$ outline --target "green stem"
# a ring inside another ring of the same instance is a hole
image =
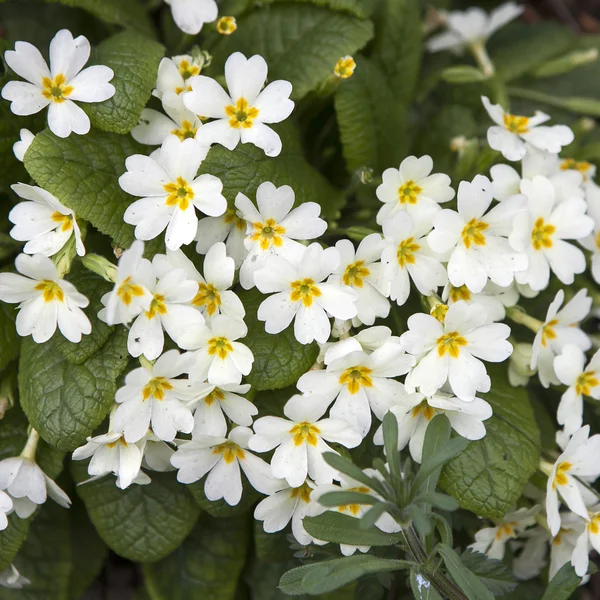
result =
[[[535,333],[536,333],[543,327],[544,323],[532,317],[526,313],[521,309],[517,307],[511,307],[506,309],[506,316],[514,322],[522,325],[526,327]]]
[[[21,453],[20,456],[29,460],[35,461],[36,452],[39,439],[39,434],[35,429],[31,428],[26,444]]]
[[[82,263],[86,268],[102,277],[106,280],[113,283],[116,281],[117,271],[117,267],[104,257],[96,254],[88,254],[81,258]]]
[[[495,67],[488,54],[484,44],[481,40],[470,44],[470,48],[472,55],[484,74],[489,78],[493,77],[495,74]]]

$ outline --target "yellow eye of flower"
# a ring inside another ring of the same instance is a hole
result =
[[[338,77],[344,79],[348,78],[352,76],[354,72],[356,67],[356,63],[352,57],[348,55],[343,57],[338,60],[334,68],[334,74]]]
[[[496,536],[496,540],[501,541],[508,538],[512,538],[516,537],[515,528],[517,524],[515,521],[510,523],[502,524],[497,529]]]
[[[159,294],[155,294],[150,304],[149,309],[145,314],[148,319],[152,319],[159,315],[163,315],[167,314],[167,308],[165,303],[165,299],[164,295]]]
[[[239,446],[233,442],[228,441],[213,447],[213,454],[222,454],[224,459],[227,464],[231,464],[235,459],[245,459],[245,453],[243,449]]]
[[[361,506],[364,506],[364,504],[350,504],[342,505],[338,506],[338,512],[348,512],[355,516],[357,516],[360,510]],[[368,494],[372,491],[368,487],[364,486],[354,487],[343,491],[361,493]]]
[[[552,485],[552,489],[556,489],[556,485],[567,485],[568,481],[566,474],[572,467],[572,463],[565,461],[557,465],[556,471]]]
[[[293,439],[294,445],[299,446],[305,442],[310,445],[316,446],[318,441],[318,435],[320,434],[320,430],[313,424],[306,422],[302,422],[294,425],[288,432],[293,435]]]
[[[503,119],[505,128],[512,133],[519,134],[523,134],[528,132],[529,130],[528,126],[529,122],[529,118],[523,116],[519,116],[510,114],[504,114]]]
[[[597,387],[600,383],[599,379],[596,377],[596,373],[593,371],[585,372],[580,374],[576,381],[575,387],[577,395],[584,395],[589,396],[592,388]]]
[[[572,158],[568,158],[563,160],[560,166],[561,170],[575,170],[579,172],[584,176],[584,180],[588,180],[586,174],[590,169],[592,165],[588,162],[584,161],[578,161]]]
[[[182,59],[179,63],[178,69],[183,79],[186,80],[191,77],[200,74],[200,66],[192,64],[186,59]]]
[[[225,107],[225,111],[229,119],[229,125],[234,129],[243,128],[247,129],[252,127],[254,121],[259,114],[259,110],[253,107],[249,107],[247,101],[243,98],[237,99],[236,106],[230,105]]]
[[[243,232],[246,226],[246,221],[242,218],[237,215],[235,208],[228,208],[224,216],[225,223],[232,224],[239,230]]]
[[[370,270],[364,266],[365,262],[363,259],[349,264],[346,268],[342,277],[342,280],[345,285],[362,288],[364,284],[364,279],[370,275]]]
[[[194,192],[187,182],[182,177],[178,177],[175,182],[171,182],[163,186],[166,192],[169,194],[165,202],[166,205],[171,207],[176,206],[183,211],[187,210],[194,197]]]
[[[319,288],[311,278],[307,278],[295,281],[290,284],[291,289],[290,298],[292,301],[296,302],[301,300],[305,307],[309,307],[311,306],[315,297],[320,297],[322,294]]]
[[[62,303],[64,300],[64,293],[62,289],[59,284],[53,281],[48,280],[44,280],[34,286],[34,289],[43,292],[43,298],[46,303],[56,300]]]
[[[61,224],[61,231],[65,232],[73,228],[73,215],[65,215],[57,211],[51,214],[51,219],[56,222]]]
[[[355,366],[347,369],[343,372],[339,379],[339,383],[342,385],[346,385],[350,394],[357,394],[361,387],[372,387],[373,383],[371,377],[372,369],[362,366]]]
[[[172,130],[170,134],[176,135],[182,142],[186,139],[191,139],[195,138],[198,127],[194,127],[192,123],[188,120],[184,120],[181,124],[181,126],[178,130],[177,128]]]
[[[154,377],[143,387],[142,392],[143,400],[147,400],[151,396],[155,399],[161,401],[165,398],[165,392],[173,389],[172,385],[165,377]]]
[[[251,241],[258,241],[262,250],[268,250],[271,246],[280,247],[283,245],[283,240],[281,236],[286,233],[286,229],[280,225],[273,219],[269,218],[264,223],[258,222],[252,223],[254,231],[250,236]]]
[[[134,297],[140,297],[144,295],[144,291],[142,287],[136,284],[131,283],[131,276],[129,276],[121,283],[117,289],[116,294],[126,306],[130,305]]]
[[[460,351],[460,347],[468,345],[468,341],[457,332],[455,331],[440,336],[436,342],[439,357],[443,357],[447,353],[453,358],[458,358]]]
[[[208,342],[208,352],[209,356],[213,356],[217,355],[219,359],[224,360],[233,349],[231,342],[227,338],[223,337],[213,337]]]
[[[451,286],[450,291],[450,299],[454,302],[461,300],[467,301],[471,299],[471,293],[465,285],[457,287]]]
[[[558,320],[554,319],[545,324],[542,328],[542,346],[546,347],[548,340],[556,339],[556,333],[554,327],[558,324]]]
[[[230,35],[237,30],[237,23],[235,17],[231,16],[222,16],[217,22],[216,28],[219,34],[226,35]]]
[[[436,413],[435,409],[428,404],[426,400],[424,400],[412,409],[411,414],[412,417],[415,418],[421,415],[429,422],[434,417]]]
[[[414,254],[420,249],[420,245],[414,243],[414,238],[410,237],[400,242],[397,249],[397,260],[400,267],[403,268],[408,264],[415,264],[415,259]]]
[[[221,299],[219,291],[212,284],[204,283],[198,283],[198,291],[196,295],[191,301],[192,305],[201,307],[206,306],[208,316],[212,316],[217,312],[218,308],[221,304]]]
[[[312,490],[308,484],[304,483],[302,486],[295,488],[291,489],[291,497],[294,498],[300,497],[301,500],[305,503],[309,503]]]
[[[57,75],[52,79],[46,76],[42,80],[42,95],[47,99],[55,103],[61,103],[65,102],[68,96],[72,93],[74,88],[71,86],[66,85],[66,78],[62,73]]]
[[[546,224],[543,218],[541,217],[535,221],[531,236],[534,249],[538,251],[544,248],[551,248],[553,244],[551,237],[556,230],[555,226],[551,224]]]
[[[471,247],[471,244],[482,246],[486,244],[485,237],[482,232],[488,229],[489,225],[483,221],[479,221],[475,218],[472,218],[463,228],[461,235],[464,246],[468,249]]]
[[[449,309],[448,305],[441,303],[437,303],[430,311],[430,315],[437,319],[440,323],[444,323],[446,315]]]
[[[209,406],[212,405],[216,401],[222,401],[225,397],[223,392],[219,388],[215,388],[212,392],[207,395],[204,399],[205,404]]]
[[[416,184],[413,180],[409,180],[401,185],[398,190],[398,199],[400,204],[407,204],[416,205],[418,201],[419,195],[422,191],[422,188]]]

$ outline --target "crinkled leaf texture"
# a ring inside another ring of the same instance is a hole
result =
[[[465,566],[477,576],[495,596],[500,596],[508,594],[514,590],[518,584],[501,560],[490,559],[484,554],[467,549],[460,556],[461,562]]]
[[[335,10],[348,12],[358,17],[363,18],[369,17],[373,10],[375,3],[371,0],[263,0],[262,4],[272,4],[278,2],[309,2],[315,5],[326,7]]]
[[[513,506],[522,493],[527,482],[539,464],[540,448],[539,431],[525,389],[512,387],[508,384],[503,368],[488,368],[492,379],[491,392],[480,395],[492,405],[494,415],[485,422],[487,432],[484,439],[472,442],[462,454],[448,462],[443,469],[440,484],[441,488],[458,500],[462,507],[482,517],[499,518],[505,515]]]
[[[14,305],[8,305],[3,302],[0,306],[0,371],[4,370],[8,364],[19,356],[19,352],[21,339],[16,332],[15,322],[17,311]]]

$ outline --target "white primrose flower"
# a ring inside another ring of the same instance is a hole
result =
[[[587,550],[586,552],[585,559],[581,560],[581,566],[579,569],[573,562],[575,549],[580,536],[585,533],[588,521],[578,515],[569,511],[561,513],[561,525],[559,531],[553,538],[551,542],[551,548],[548,580],[551,581],[563,565],[569,562],[576,568],[578,568],[578,573],[587,571],[588,561]]]
[[[170,442],[174,440],[177,432],[190,433],[194,426],[193,416],[186,403],[193,395],[187,378],[179,378],[184,373],[188,373],[192,363],[189,355],[182,355],[176,350],[170,350],[158,358],[155,362],[129,372],[125,378],[125,385],[116,391],[115,400],[119,405],[114,414],[113,427],[115,432],[122,432],[127,443],[133,444],[144,438],[151,424],[153,433],[161,440]]]
[[[589,519],[585,524],[584,528],[577,540],[571,556],[571,563],[579,577],[585,576],[587,572],[589,564],[589,552],[593,550],[600,552],[600,506],[595,506],[589,510]]]
[[[99,65],[82,69],[89,59],[90,53],[90,42],[83,36],[73,37],[69,30],[63,29],[56,34],[50,44],[50,70],[38,49],[30,43],[21,41],[15,43],[15,50],[6,51],[4,58],[10,68],[28,82],[10,81],[2,88],[2,98],[11,101],[11,110],[14,114],[22,116],[34,114],[49,106],[48,117],[48,126],[55,135],[62,138],[68,137],[73,132],[80,135],[88,133],[90,129],[90,121],[87,115],[74,101],[90,103],[104,101],[115,95],[115,87],[108,82],[115,76],[111,68]]]
[[[524,196],[510,197],[489,210],[493,194],[491,181],[486,176],[476,175],[472,182],[463,181],[459,184],[458,195],[458,212],[446,209],[436,214],[433,224],[434,229],[427,237],[430,246],[436,253],[443,254],[451,251],[447,267],[449,282],[456,287],[465,285],[471,292],[478,293],[482,291],[488,280],[502,287],[508,287],[513,281],[515,272],[527,269],[527,256],[522,252],[515,252],[509,244],[508,237],[512,232],[515,215],[524,210]]]
[[[233,258],[236,269],[239,269],[248,252],[244,245],[246,235],[247,224],[235,208],[228,208],[222,216],[218,217],[207,217],[199,221],[196,238],[196,251],[200,254],[206,254],[215,243],[224,242],[226,246],[227,255]]]
[[[240,468],[244,473],[251,486],[261,493],[269,495],[285,487],[285,483],[273,477],[268,463],[248,451],[248,441],[253,433],[248,427],[235,427],[227,437],[219,436],[200,435],[188,442],[182,442],[171,458],[171,463],[178,469],[177,478],[179,482],[187,484],[197,481],[209,473],[204,484],[204,492],[208,500],[213,501],[223,499],[233,507],[239,503],[243,490]]]
[[[368,354],[372,352],[386,344],[400,344],[399,337],[390,335],[393,333],[388,327],[382,325],[363,329],[355,335],[342,339],[337,342],[327,342],[321,345],[321,356],[319,361],[327,365],[336,360],[352,352],[358,352],[362,351]]]
[[[237,319],[243,319],[245,315],[245,308],[237,295],[229,289],[233,284],[235,272],[235,264],[233,259],[226,254],[226,245],[220,242],[213,245],[206,254],[203,265],[204,278],[198,271],[191,260],[187,258],[181,250],[173,251],[168,250],[166,255],[156,255],[153,260],[167,272],[170,266],[175,269],[179,268],[185,271],[187,278],[197,282],[197,292],[189,303],[200,311],[207,321],[220,314]]]
[[[587,206],[584,199],[573,197],[557,204],[554,188],[548,178],[537,176],[530,180],[522,180],[521,191],[527,197],[526,210],[517,214],[514,219],[513,230],[509,237],[510,244],[515,250],[526,253],[528,258],[527,268],[515,273],[515,278],[518,283],[530,285],[532,289],[537,291],[547,288],[551,270],[563,284],[573,284],[575,274],[582,273],[586,267],[585,256],[580,249],[564,240],[585,238],[593,231],[594,221],[586,214]]]
[[[439,391],[427,397],[419,393],[406,394],[397,398],[396,403],[388,409],[395,416],[398,423],[398,446],[400,450],[408,445],[411,456],[417,463],[421,463],[425,433],[429,423],[436,414],[442,413],[446,415],[453,430],[466,439],[471,440],[482,439],[486,433],[484,421],[492,416],[492,407],[484,400],[477,397],[467,402],[443,391]],[[373,440],[376,445],[383,445],[383,431],[381,425],[375,433]]]
[[[543,386],[547,388],[550,384],[557,385],[561,383],[554,370],[554,357],[562,352],[563,348],[568,344],[573,344],[586,352],[591,346],[591,341],[586,333],[579,328],[579,324],[588,314],[592,305],[592,299],[587,296],[587,289],[582,289],[561,309],[564,299],[564,290],[559,290],[548,309],[545,320],[534,338],[530,369],[538,369],[539,378]]]
[[[330,316],[342,319],[350,319],[355,317],[357,313],[356,303],[357,293],[348,286],[324,281],[338,267],[340,260],[339,252],[334,248],[323,249],[320,244],[314,243],[307,247],[300,260],[294,264],[281,257],[269,257],[265,266],[254,273],[256,287],[264,294],[272,294],[260,304],[258,311],[258,319],[265,322],[265,330],[269,333],[276,334],[287,328],[294,319],[294,335],[301,344],[308,344],[315,340],[321,343],[327,342],[331,331]]]
[[[9,303],[19,303],[19,312],[16,319],[16,331],[21,336],[31,335],[36,343],[44,343],[52,337],[57,327],[65,338],[74,343],[80,343],[82,335],[91,333],[91,324],[87,316],[81,309],[89,305],[89,300],[77,291],[74,285],[60,277],[54,264],[49,258],[40,254],[29,255],[19,254],[15,261],[15,267],[21,275],[12,273],[0,273],[0,300]]]
[[[406,302],[410,294],[410,280],[422,295],[428,296],[447,283],[447,273],[441,262],[444,257],[433,251],[429,243],[427,235],[431,230],[431,222],[417,216],[413,218],[405,211],[401,211],[383,222],[383,230],[385,245],[382,254],[382,262],[385,266],[386,277],[390,282],[390,298],[400,306]]]
[[[600,465],[598,461],[598,454],[600,450],[600,434],[589,437],[590,427],[586,425],[574,433],[564,451],[555,462],[548,477],[546,492],[546,509],[548,524],[553,536],[557,535],[561,526],[561,521],[559,493],[562,500],[572,512],[587,520],[589,517],[584,498],[585,485],[576,478],[589,479],[596,479],[600,473]]]
[[[215,0],[164,0],[166,4],[170,6],[173,19],[178,28],[188,35],[197,35],[201,30],[204,24],[215,21],[218,15],[218,7]]]
[[[152,95],[160,99],[163,104],[181,111],[187,110],[183,103],[183,93],[191,90],[189,83],[189,79],[200,74],[201,70],[201,65],[190,55],[180,55],[169,58],[166,57],[162,59],[159,65],[157,76],[156,86],[152,93]]]
[[[434,395],[447,381],[456,397],[464,401],[473,401],[477,392],[488,392],[490,388],[490,380],[482,360],[493,362],[501,362],[507,359],[512,352],[512,346],[507,340],[511,330],[507,325],[499,323],[487,324],[487,315],[482,307],[474,305],[469,306],[462,300],[449,307],[443,324],[432,316],[421,313],[412,315],[407,322],[409,329],[400,338],[407,352],[415,356],[418,362],[406,379],[405,384],[408,392],[413,392],[417,388],[426,396]]]
[[[536,370],[531,368],[531,360],[533,352],[533,345],[528,343],[514,343],[513,352],[509,358],[508,373],[509,383],[513,386],[526,386],[530,378],[535,374]]]
[[[491,119],[497,124],[488,128],[487,137],[488,143],[492,149],[500,151],[506,159],[513,161],[521,160],[526,154],[526,142],[538,149],[555,154],[559,153],[563,147],[571,143],[574,138],[573,130],[564,125],[544,126],[540,125],[546,122],[552,117],[540,111],[536,111],[533,117],[527,117],[506,113],[500,104],[493,105],[487,97],[482,96],[482,102]]]
[[[257,208],[244,194],[238,193],[235,200],[235,205],[239,213],[247,222],[246,237],[244,243],[248,253],[240,269],[240,284],[246,289],[254,288],[254,273],[260,268],[264,267],[267,259],[272,256],[280,256],[294,263],[299,261],[306,247],[297,241],[319,238],[327,228],[327,223],[319,217],[321,209],[316,202],[306,202],[293,209],[295,198],[293,189],[286,185],[279,187],[268,181],[260,184],[256,192]]]
[[[23,456],[6,458],[0,462],[0,490],[4,491],[12,498],[14,510],[19,518],[28,518],[36,510],[37,506],[45,503],[48,496],[62,507],[69,508],[71,502],[69,498],[59,486],[43,472],[41,468],[32,460]]]
[[[481,529],[475,533],[475,542],[468,547],[472,550],[486,555],[491,559],[502,560],[504,557],[506,545],[509,541],[518,537],[529,527],[535,524],[535,516],[540,510],[540,506],[535,506],[529,509],[523,508],[507,513],[502,519],[495,522],[495,526]]]
[[[515,284],[507,287],[502,287],[489,280],[479,293],[473,293],[464,285],[456,287],[450,284],[445,287],[442,294],[442,300],[450,306],[461,299],[470,305],[477,304],[483,307],[486,312],[489,323],[503,321],[506,316],[506,308],[511,307],[516,305],[519,299],[519,292]]]
[[[384,203],[377,215],[377,223],[381,225],[390,217],[400,210],[408,211],[412,215],[431,222],[432,217],[440,209],[439,204],[449,201],[454,197],[455,193],[451,186],[451,178],[445,174],[431,174],[433,167],[433,162],[430,156],[426,155],[419,158],[410,156],[403,160],[398,169],[388,168],[382,173],[382,182],[376,190],[377,198]]]
[[[29,148],[31,144],[35,138],[35,134],[25,128],[20,130],[20,140],[13,144],[13,152],[15,156],[19,161],[23,162],[25,154]]]
[[[21,575],[14,565],[11,564],[9,568],[0,573],[0,587],[11,589],[21,589],[25,586],[31,583],[31,581],[25,577]]]
[[[513,554],[512,571],[516,579],[522,581],[528,580],[539,576],[542,571],[547,564],[548,545],[550,540],[549,532],[540,525],[528,529],[521,533],[518,540],[509,542],[509,547]]]
[[[361,351],[348,354],[328,364],[326,370],[311,370],[301,376],[297,383],[297,388],[305,395],[318,395],[329,405],[333,402],[330,412],[332,418],[344,421],[365,438],[371,426],[371,410],[380,421],[390,407],[401,397],[405,395],[404,385],[392,378],[406,374],[415,363],[414,357],[405,354],[403,348],[398,344],[386,344],[369,355]]]
[[[5,492],[0,490],[0,531],[5,530],[8,526],[8,520],[7,516],[13,509],[13,502],[10,496]]]
[[[338,419],[322,418],[327,409],[328,402],[320,396],[305,396],[295,395],[284,405],[284,413],[287,418],[268,416],[256,420],[253,426],[256,434],[250,438],[249,447],[256,452],[267,452],[276,448],[271,461],[271,469],[274,477],[285,479],[291,487],[300,487],[308,476],[318,484],[329,483],[334,479],[339,479],[339,473],[327,464],[322,456],[324,452],[334,452],[326,442],[338,443],[348,448],[354,448],[360,444],[363,438],[344,421]]]
[[[600,197],[592,201],[588,200],[588,215],[594,220],[594,228],[590,235],[580,240],[580,243],[584,248],[592,253],[591,258],[591,274],[595,282],[600,284]]]
[[[373,325],[376,318],[386,318],[390,310],[390,304],[387,298],[389,296],[390,284],[385,275],[385,267],[380,261],[384,245],[381,235],[374,233],[363,238],[356,250],[350,240],[339,240],[335,246],[340,255],[340,263],[328,280],[333,283],[341,283],[353,289],[357,294],[356,306],[358,315],[353,319],[353,324],[357,326],[361,324]]]
[[[243,375],[248,375],[252,368],[254,357],[250,349],[245,345],[237,341],[247,335],[248,330],[244,322],[238,319],[233,319],[225,315],[219,315],[211,320],[210,324],[203,326],[188,327],[188,331],[181,337],[178,343],[183,349],[194,350],[193,355],[195,362],[190,374],[194,381],[206,381],[217,386],[230,384],[239,385]]]
[[[174,135],[182,141],[186,139],[196,139],[197,133],[202,124],[199,118],[183,106],[182,102],[178,102],[175,106],[169,105],[167,101],[163,101],[163,108],[167,114],[166,115],[156,110],[147,108],[143,109],[138,124],[131,132],[132,137],[140,143],[150,145],[161,145],[169,135]]]
[[[290,82],[282,80],[273,81],[261,91],[267,78],[267,64],[263,57],[255,55],[248,59],[242,53],[234,52],[225,62],[225,76],[229,94],[212,78],[200,75],[189,79],[192,91],[185,94],[183,100],[187,108],[196,114],[216,119],[203,125],[199,137],[206,144],[219,143],[231,151],[240,143],[251,143],[264,150],[265,154],[272,157],[280,154],[282,145],[279,135],[266,124],[281,122],[290,115],[294,107],[294,102],[288,99],[293,88]]]
[[[8,218],[14,225],[10,232],[11,237],[19,241],[27,242],[22,251],[27,254],[42,254],[49,257],[57,253],[74,234],[75,238],[76,251],[79,256],[83,256],[85,251],[75,213],[64,205],[54,196],[42,188],[21,183],[10,186],[12,190],[25,201],[18,204],[10,211]]]
[[[431,52],[436,52],[444,50],[449,50],[455,52],[462,52],[467,45],[482,45],[499,29],[522,14],[524,7],[513,2],[507,2],[502,4],[489,13],[478,7],[471,7],[465,11],[453,11],[445,15],[445,23],[448,31],[432,36],[427,42],[426,47]]]
[[[585,367],[586,356],[580,347],[573,344],[566,344],[562,349],[561,353],[554,358],[553,364],[556,375],[560,382],[568,387],[562,396],[557,413],[557,420],[559,424],[564,426],[565,433],[571,434],[578,430],[583,424],[583,396],[588,396],[600,401],[600,351],[597,351]]]
[[[124,216],[125,222],[135,226],[136,239],[145,240],[154,239],[166,229],[165,242],[168,249],[175,250],[193,241],[197,233],[198,223],[197,210],[206,215],[213,217],[221,216],[228,206],[222,192],[223,183],[217,177],[207,174],[197,175],[198,168],[208,152],[208,147],[200,145],[195,139],[180,140],[174,135],[169,135],[160,148],[150,156],[134,155],[127,158],[125,163],[127,171],[119,177],[119,184],[123,190],[134,196],[144,196],[127,207]]]

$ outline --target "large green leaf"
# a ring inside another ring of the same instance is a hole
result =
[[[37,344],[29,338],[24,339],[19,372],[19,386],[21,403],[29,421],[45,440],[61,450],[69,451],[78,447],[106,417],[114,401],[114,395],[117,389],[116,380],[127,366],[128,358],[126,347],[127,332],[123,327],[112,334],[101,350],[82,363],[77,365],[70,362],[58,352],[52,340],[43,344]]]
[[[128,247],[134,239],[133,227],[123,222],[124,212],[134,199],[123,191],[118,184],[118,178],[125,170],[125,158],[136,153],[144,153],[144,149],[129,136],[123,136],[112,133],[93,131],[84,136],[72,135],[65,139],[58,138],[46,130],[37,135],[26,155],[25,165],[32,178],[42,187],[58,197],[61,202],[76,212],[77,216],[87,220],[101,232],[110,236],[119,246]]]
[[[447,569],[455,582],[464,593],[469,600],[493,600],[494,596],[482,581],[468,568],[463,564],[459,555],[449,546],[445,544],[439,544],[436,549],[443,559]]]
[[[26,539],[32,518],[25,519],[21,519],[14,513],[8,516],[8,527],[4,530],[0,532],[0,572],[6,570],[11,564]]]
[[[540,448],[539,433],[525,388],[513,388],[507,382],[504,369],[500,367],[487,367],[492,379],[492,388],[490,393],[480,395],[492,405],[494,415],[485,422],[487,433],[483,439],[471,443],[462,454],[445,464],[440,481],[441,488],[458,500],[461,506],[483,517],[500,518],[513,506],[522,493],[527,482],[539,464]]]
[[[561,567],[561,568],[553,577],[542,597],[542,600],[568,600],[579,586],[582,580],[576,573],[569,561]]]
[[[5,369],[9,362],[17,358],[19,354],[21,338],[17,334],[15,326],[15,322],[17,311],[16,306],[3,303],[0,306],[0,371]]]
[[[326,7],[335,10],[345,11],[362,18],[366,18],[372,13],[374,6],[373,0],[263,0],[262,4],[271,4],[277,2],[309,2],[315,5]]]
[[[132,31],[124,31],[104,40],[98,47],[92,58],[92,63],[110,67],[115,75],[111,83],[115,86],[116,91],[113,97],[103,102],[82,105],[89,117],[93,126],[103,130],[124,134],[128,133],[137,125],[142,111],[151,95],[152,90],[155,86],[159,63],[164,54],[164,47],[159,43]],[[122,4],[121,0],[116,1]]]
[[[352,55],[364,47],[374,34],[371,22],[343,13],[307,4],[293,4],[281,3],[255,10],[238,20],[238,30],[234,36],[223,36],[217,43],[213,51],[215,67],[212,73],[221,71],[228,56],[235,51],[241,51],[247,56],[258,54],[264,57],[268,64],[270,80],[282,79],[290,81],[293,86],[292,99],[301,99],[331,75],[338,59],[346,55]]]
[[[285,529],[274,533],[268,533],[264,531],[262,521],[253,519],[253,527],[254,553],[257,559],[269,563],[287,561],[291,557],[290,544],[287,538],[287,533]]]
[[[240,291],[239,296],[246,309],[245,321],[248,328],[248,335],[243,341],[253,351],[254,359],[252,371],[245,379],[258,391],[283,388],[296,383],[299,377],[310,369],[316,360],[319,351],[317,343],[302,345],[294,338],[293,325],[277,335],[266,333],[263,322],[259,321],[257,317],[257,311],[260,304],[266,297],[256,289],[248,291]]]
[[[116,487],[114,477],[109,476],[77,486],[77,492],[85,504],[89,516],[99,535],[110,548],[122,557],[141,562],[152,562],[162,559],[178,547],[191,531],[196,523],[200,510],[185,487],[177,482],[173,473],[159,473],[151,472],[151,484],[145,485],[133,484],[124,491]],[[75,480],[80,483],[89,479],[87,472],[87,463],[72,463],[72,470]]]
[[[157,563],[143,566],[146,587],[152,600],[234,600],[241,572],[244,566],[250,536],[248,520],[242,517],[227,519],[216,519],[204,514],[196,527],[180,547],[167,558]]]

